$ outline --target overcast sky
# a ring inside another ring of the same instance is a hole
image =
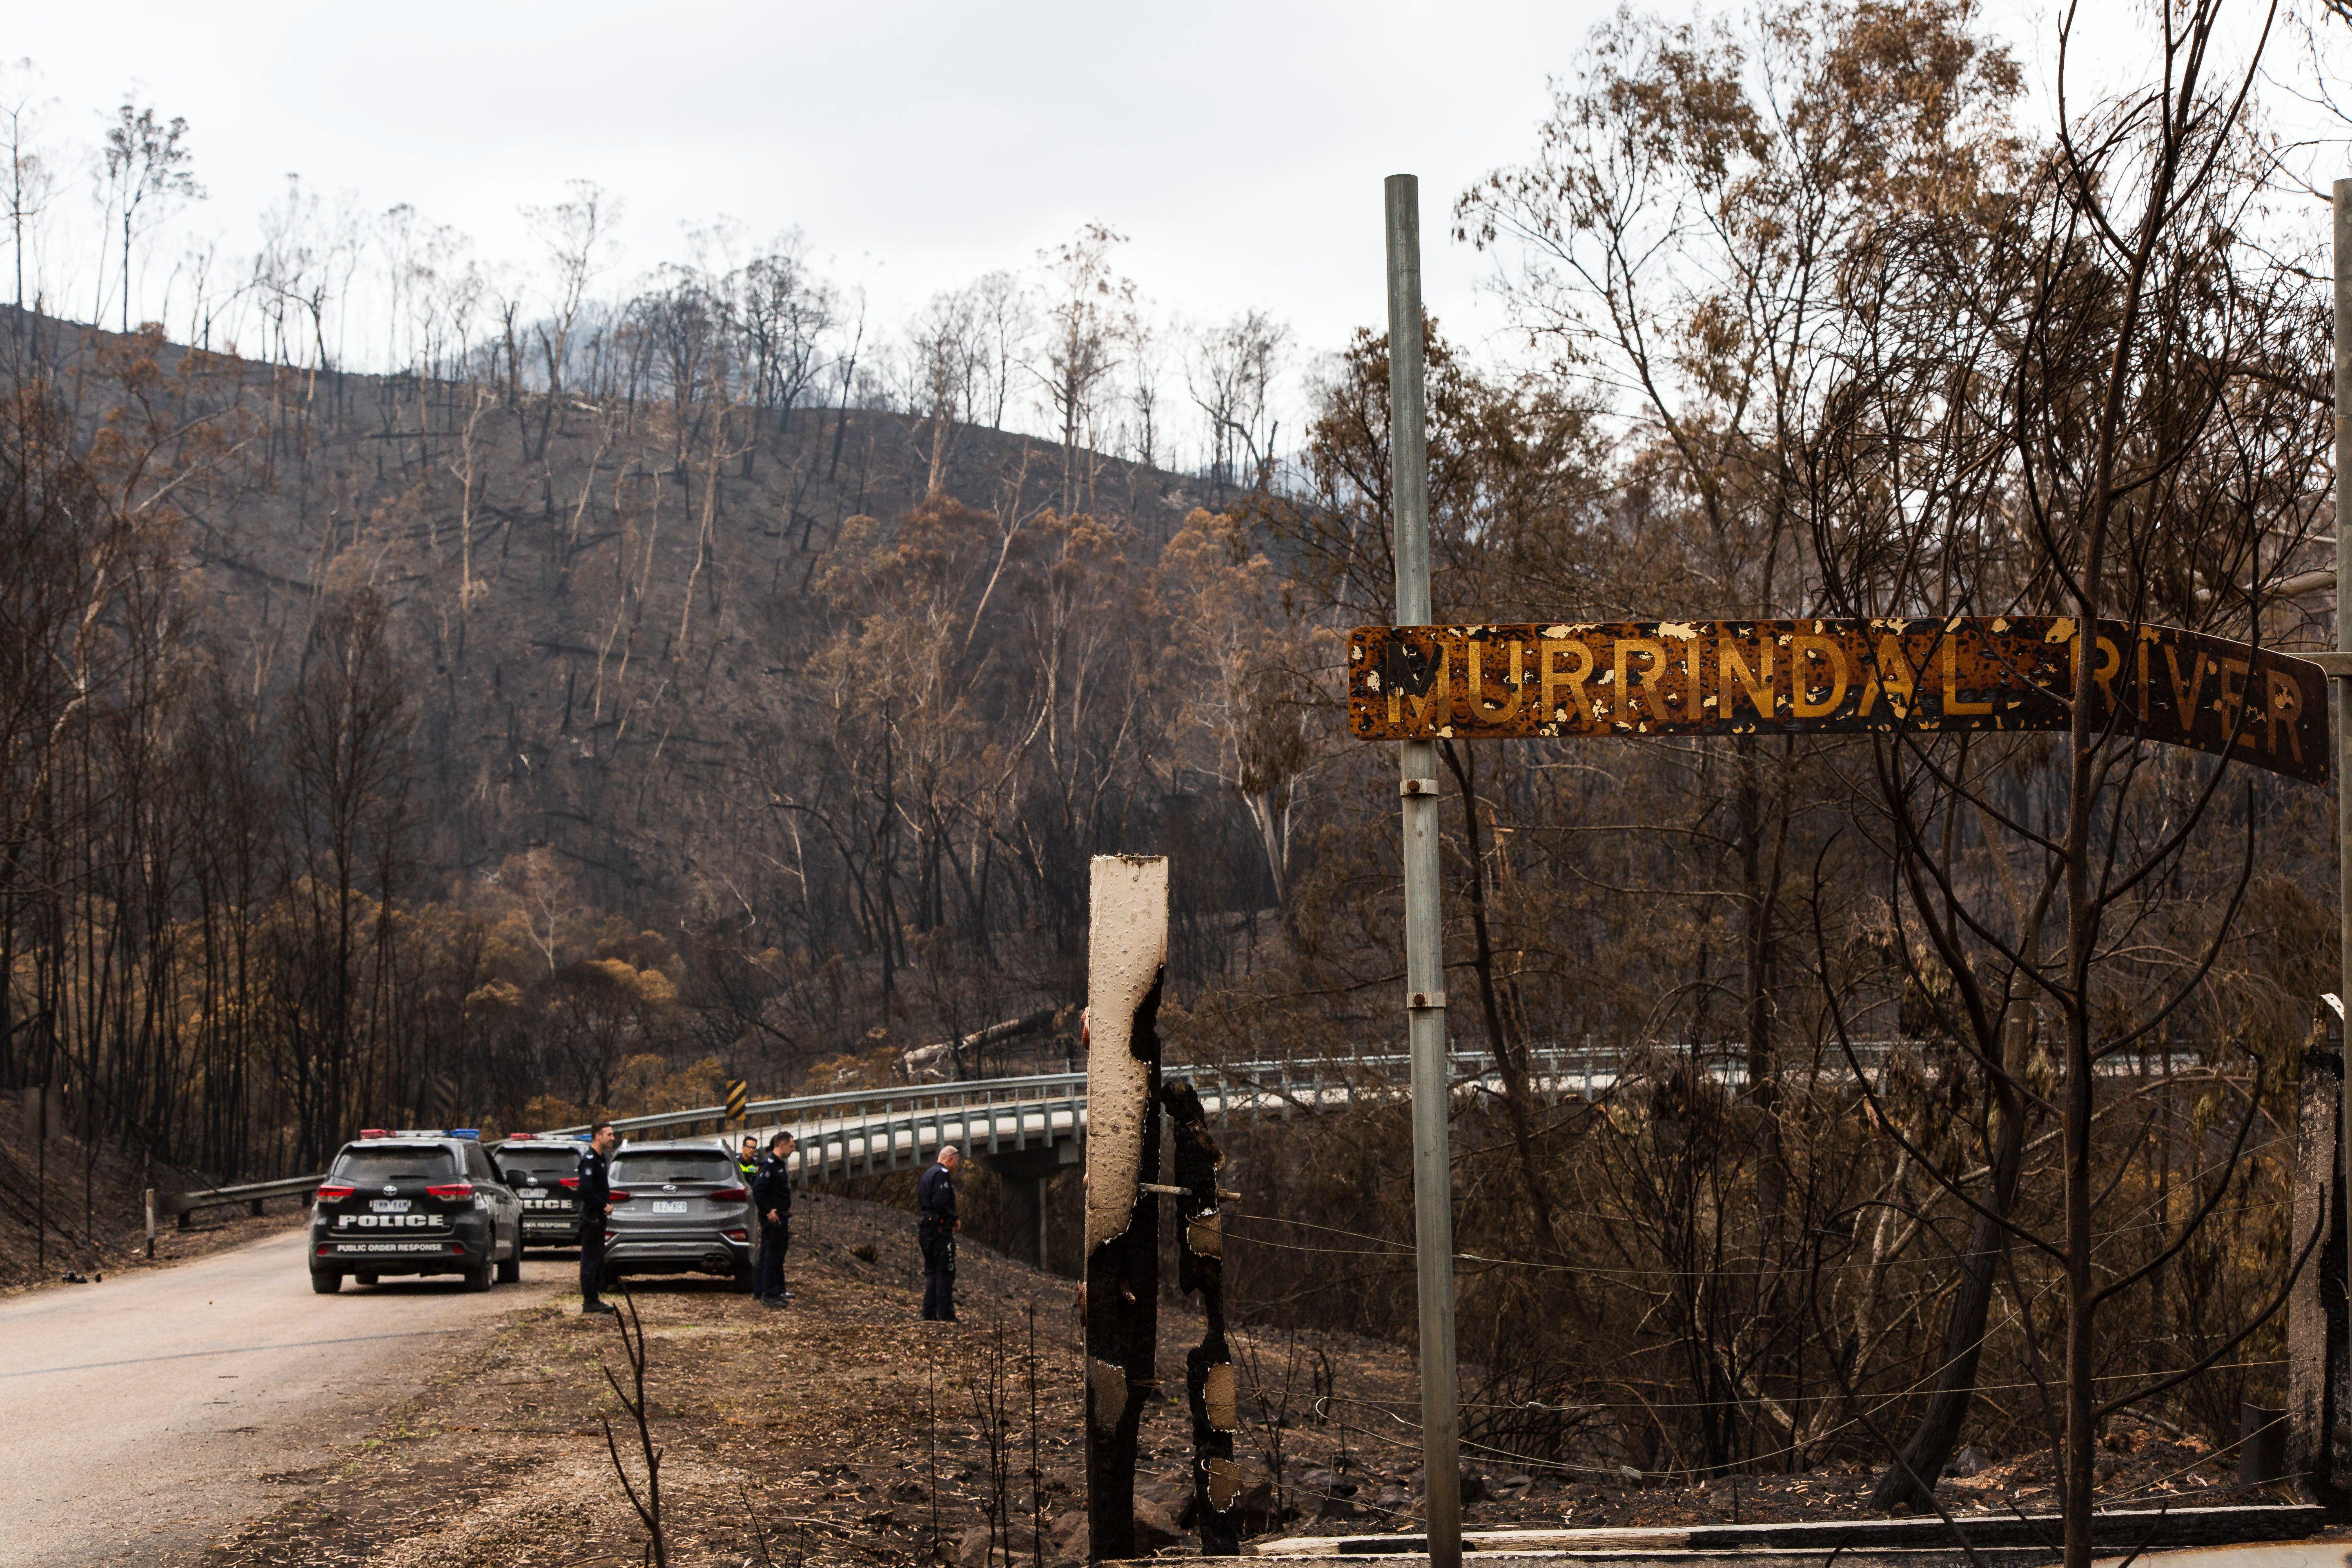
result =
[[[1393,171],[1422,175],[1433,310],[1462,319],[1478,264],[1442,237],[1446,207],[1466,182],[1527,149],[1547,102],[1546,75],[1568,70],[1603,0],[1451,0],[1450,4],[918,5],[439,3],[396,7],[134,1],[105,6],[10,5],[5,50],[33,58],[60,105],[58,126],[86,144],[131,81],[163,111],[187,117],[207,200],[192,221],[218,227],[239,250],[289,171],[322,191],[352,190],[370,211],[404,201],[471,234],[488,256],[522,259],[530,248],[515,208],[559,198],[565,179],[590,177],[626,197],[625,264],[632,270],[682,253],[681,226],[728,213],[761,234],[793,225],[888,306],[1009,265],[1098,219],[1130,236],[1125,268],[1160,307],[1206,318],[1256,304],[1293,321],[1303,344],[1328,347],[1381,315],[1381,180]]]
[[[1580,43],[1614,0],[1297,3],[825,5],[692,0],[661,5],[427,0],[404,6],[126,0],[102,6],[6,2],[3,49],[33,58],[58,103],[56,129],[87,149],[126,89],[189,122],[205,200],[158,251],[201,229],[249,255],[256,217],[291,173],[373,213],[401,201],[469,234],[485,258],[522,263],[532,251],[516,208],[559,199],[569,178],[597,180],[627,200],[622,260],[607,289],[685,250],[682,227],[730,214],[761,236],[794,225],[837,275],[865,279],[886,317],[991,268],[1021,266],[1091,219],[1130,236],[1123,266],[1160,310],[1207,320],[1255,305],[1292,322],[1302,350],[1328,350],[1381,317],[1381,180],[1393,171],[1422,175],[1429,303],[1458,338],[1502,333],[1500,310],[1474,294],[1486,266],[1444,237],[1452,198],[1484,172],[1526,154],[1549,101],[1547,79],[1572,72]],[[1997,0],[1991,12],[2039,76],[2047,67],[2050,11],[2040,0]],[[86,226],[88,181],[76,178],[65,205]]]

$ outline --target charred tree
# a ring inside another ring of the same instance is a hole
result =
[[[1139,1426],[1146,1397],[1155,1384],[1159,1252],[1158,1201],[1140,1188],[1159,1163],[1158,1100],[1160,1049],[1156,1019],[1164,984],[1168,926],[1168,861],[1160,857],[1118,856],[1093,859],[1087,1019],[1089,1119],[1087,1162],[1084,1312],[1087,1365],[1087,1477],[1090,1559],[1124,1559],[1136,1554],[1133,1502]]]

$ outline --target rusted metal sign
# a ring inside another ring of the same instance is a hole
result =
[[[1349,640],[1349,725],[1360,739],[1559,737],[1798,732],[2053,731],[2070,728],[2073,676],[2084,642],[2072,617],[2003,616],[1932,619],[1652,622],[1356,627]],[[2221,753],[2310,783],[2329,780],[2326,678],[2315,663],[2177,628],[2101,622],[2094,640],[2096,716],[2119,732]]]

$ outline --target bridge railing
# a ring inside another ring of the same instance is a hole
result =
[[[753,1131],[790,1126],[803,1141],[796,1165],[817,1173],[877,1173],[924,1163],[944,1140],[995,1154],[1084,1136],[1087,1074],[1077,1071],[915,1085],[891,1085],[751,1101],[743,1123]],[[1401,1053],[1168,1065],[1162,1077],[1192,1079],[1213,1115],[1291,1114],[1336,1103],[1404,1094],[1410,1060]],[[1548,1041],[1528,1047],[1524,1066],[1530,1089],[1543,1098],[1591,1097],[1613,1088],[1629,1068],[1681,1057],[1731,1086],[1748,1081],[1747,1050],[1741,1042],[1641,1047]],[[324,1178],[316,1175],[162,1196],[163,1212],[184,1217],[192,1210],[306,1193]],[[2203,1047],[2178,1044],[2106,1058],[2099,1070],[2113,1076],[2163,1074],[2202,1061]],[[703,1124],[725,1127],[727,1108],[717,1104],[614,1120],[624,1137],[641,1137]],[[1449,1078],[1455,1092],[1501,1092],[1504,1074],[1490,1053],[1477,1048],[1449,1052]],[[1895,1038],[1854,1041],[1854,1060],[1875,1079],[1901,1051],[1933,1057],[1929,1042]],[[1832,1046],[1818,1056],[1785,1049],[1779,1066],[1784,1076],[1819,1070],[1826,1079],[1843,1079],[1850,1070],[1843,1050]],[[584,1134],[585,1125],[547,1130],[546,1137]]]
[[[1230,1108],[1317,1104],[1335,1087],[1359,1093],[1382,1081],[1400,1088],[1410,1079],[1410,1059],[1402,1053],[1368,1053],[1350,1057],[1310,1058],[1168,1066],[1163,1077],[1186,1076],[1229,1090]],[[914,1113],[954,1110],[981,1097],[1002,1100],[1056,1093],[1086,1080],[1082,1071],[923,1084],[900,1084],[750,1101],[744,1124],[765,1126],[791,1118],[865,1117],[893,1107]],[[1542,1094],[1606,1089],[1632,1065],[1677,1057],[1696,1063],[1727,1084],[1744,1084],[1748,1074],[1747,1047],[1740,1042],[1636,1047],[1554,1041],[1529,1046],[1525,1056],[1529,1085]],[[715,1104],[618,1119],[614,1126],[625,1137],[728,1121],[725,1106]],[[2201,1048],[2178,1046],[2106,1058],[2101,1070],[2118,1075],[2168,1071],[2200,1060]],[[1482,1083],[1499,1089],[1502,1068],[1487,1050],[1466,1048],[1449,1052],[1450,1076],[1457,1089]],[[1855,1060],[1874,1077],[1898,1051],[1930,1052],[1929,1042],[1889,1037],[1854,1041]],[[1816,1065],[1811,1052],[1785,1047],[1779,1058],[1781,1074],[1802,1074]],[[1850,1070],[1843,1051],[1833,1046],[1823,1048],[1817,1064],[1824,1077],[1842,1078]],[[585,1125],[548,1130],[551,1137],[586,1133]]]
[[[785,1118],[821,1120],[828,1116],[845,1117],[887,1105],[907,1108],[954,1107],[968,1101],[976,1090],[1000,1097],[1008,1093],[1034,1095],[1041,1089],[1076,1084],[1083,1088],[1087,1075],[1082,1071],[923,1084],[902,1084],[843,1090],[816,1095],[751,1100],[746,1105],[743,1120],[746,1126],[779,1124]],[[613,1126],[624,1136],[689,1127],[707,1122],[723,1125],[729,1117],[725,1106],[717,1104],[614,1120]],[[586,1125],[550,1129],[544,1135],[557,1137],[583,1135],[592,1129]]]
[[[811,1109],[805,1101],[783,1107],[798,1113],[773,1117],[773,1126],[793,1130],[799,1142],[793,1159],[794,1173],[818,1179],[848,1174],[870,1174],[926,1165],[940,1147],[951,1143],[981,1155],[1004,1155],[1069,1143],[1085,1136],[1087,1099],[1085,1074],[1055,1074],[926,1087],[922,1093],[901,1089],[824,1097],[830,1104]]]

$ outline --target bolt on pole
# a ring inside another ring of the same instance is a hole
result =
[[[1459,1568],[1462,1553],[1445,1016],[1441,941],[1435,743],[1426,739],[1400,742],[1407,994],[1427,1547],[1432,1568]],[[1399,174],[1385,182],[1391,411],[1391,473],[1394,510],[1395,621],[1406,626],[1432,624],[1431,584],[1417,176]]]

